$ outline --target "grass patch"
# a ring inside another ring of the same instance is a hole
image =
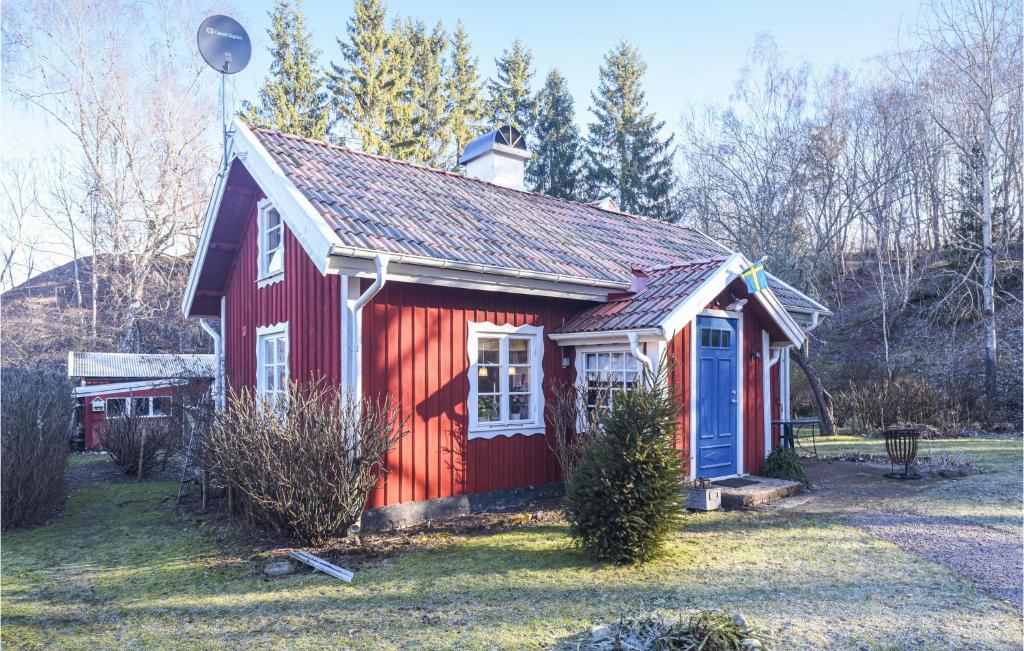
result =
[[[303,573],[271,583],[260,578],[261,563],[247,561],[250,549],[228,548],[213,533],[173,510],[176,482],[98,483],[77,490],[63,519],[42,528],[2,536],[2,643],[11,648],[326,648],[542,648],[569,644],[592,625],[654,613],[673,619],[689,609],[738,610],[787,649],[854,648],[1020,648],[1020,615],[946,568],[909,555],[858,530],[824,518],[766,513],[715,513],[687,516],[680,531],[671,535],[665,556],[641,568],[595,565],[573,548],[564,522],[472,536],[452,536],[451,543],[381,561],[359,570],[352,585],[318,574]],[[986,453],[993,466],[1008,469],[1020,460],[1020,442],[998,441]],[[994,475],[980,475],[946,483],[986,481]],[[927,500],[946,500],[940,493],[927,495]]]

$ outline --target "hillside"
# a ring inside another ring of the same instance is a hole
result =
[[[1021,260],[1015,259],[1001,261],[997,310],[999,400],[993,412],[984,401],[984,373],[985,329],[980,317],[954,321],[943,307],[949,284],[948,263],[938,256],[917,280],[911,281],[906,307],[889,309],[889,367],[896,382],[886,382],[886,360],[878,285],[872,268],[863,265],[840,284],[839,293],[826,301],[836,312],[813,332],[811,357],[828,391],[836,398],[837,417],[842,418],[857,400],[869,408],[888,409],[894,421],[902,415],[920,421],[927,412],[951,426],[1002,425],[1019,431],[1022,406],[1022,355]],[[794,374],[794,399],[802,413],[814,412],[801,373]]]
[[[91,273],[92,257],[78,259],[82,301],[79,307],[75,286],[74,262],[70,262],[37,275],[0,296],[0,342],[3,366],[51,366],[63,368],[69,350],[90,350],[103,352],[182,353],[211,352],[210,341],[195,322],[183,319],[178,308],[183,280],[187,275],[187,263],[179,258],[165,258],[162,264],[169,265],[162,277],[175,279],[173,283],[162,284],[151,291],[131,337],[126,336],[110,281],[101,279],[97,287],[96,329],[93,334]],[[107,269],[113,261],[100,258],[100,266]]]

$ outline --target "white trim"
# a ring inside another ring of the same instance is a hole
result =
[[[258,288],[262,288],[284,280],[285,268],[285,227],[283,217],[268,198],[263,198],[257,204],[257,252],[256,261],[257,267],[256,274],[257,278],[256,283]],[[278,247],[281,258],[281,269],[273,272],[267,272],[264,257],[264,248],[266,243],[267,231],[266,223],[267,213],[271,209],[277,212],[279,221],[280,239]]]
[[[771,367],[770,358],[771,354],[770,343],[770,338],[768,332],[762,329],[762,351],[761,355],[763,391],[764,435],[764,454],[766,458],[770,454],[771,448]]]
[[[697,345],[698,335],[697,316],[694,316],[690,323],[691,330],[690,343],[689,371],[690,375],[690,415],[689,424],[690,428],[689,463],[689,479],[696,479],[697,437],[698,403],[697,368]]]
[[[193,380],[186,379],[161,379],[159,380],[149,380],[113,383],[92,385],[76,387],[74,390],[74,397],[84,397],[124,391],[143,390],[186,385]],[[195,378],[198,379],[210,379],[208,378]]]
[[[200,272],[205,262],[205,256],[209,246],[217,217],[226,187],[226,180],[229,174],[230,165],[218,172],[211,196],[204,219],[198,247],[190,269],[185,292],[183,296],[181,308],[184,315],[189,316],[197,287]],[[229,156],[233,145],[229,139],[229,147],[224,156]]]
[[[510,436],[517,434],[532,435],[545,433],[544,418],[543,359],[545,346],[543,326],[503,324],[499,325],[489,322],[477,322],[469,321],[467,329],[467,354],[469,363],[467,373],[469,392],[467,398],[468,420],[468,439]],[[491,425],[478,423],[477,393],[478,389],[478,345],[479,337],[497,336],[501,338],[502,344],[500,379],[501,383],[502,413],[506,418],[509,413],[508,406],[507,348],[509,336],[530,337],[530,401],[531,419],[522,421],[504,421]]]
[[[255,334],[256,384],[256,394],[262,397],[267,391],[264,369],[263,350],[263,339],[272,336],[283,335],[285,342],[285,358],[284,367],[286,384],[290,379],[291,346],[288,322],[281,322],[265,326],[257,326]],[[279,387],[278,391],[283,390]]]
[[[561,346],[601,345],[603,344],[620,345],[624,344],[628,345],[630,337],[635,335],[646,341],[652,338],[659,340],[667,340],[661,328],[645,328],[628,330],[551,334],[550,338]]]
[[[745,348],[744,325],[744,316],[742,312],[738,315],[736,336],[737,344],[737,363],[736,370],[737,376],[736,380],[737,384],[737,462],[736,466],[737,474],[741,476],[746,474],[744,464],[745,438],[744,417],[745,395],[745,365],[747,358]]]
[[[787,420],[791,418],[791,390],[790,383],[791,363],[790,350],[788,347],[783,350],[780,371],[780,414],[783,420]]]

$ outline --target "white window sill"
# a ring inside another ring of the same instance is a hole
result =
[[[283,281],[284,277],[284,272],[282,271],[269,275],[263,276],[257,279],[256,283],[258,288],[261,288]]]
[[[520,434],[528,436],[540,434],[543,435],[546,431],[544,426],[539,426],[531,424],[524,424],[523,426],[507,425],[486,428],[480,427],[469,431],[467,439],[490,439],[499,436],[505,436],[509,437],[515,435]]]

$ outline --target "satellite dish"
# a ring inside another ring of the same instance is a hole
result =
[[[203,58],[212,67],[223,74],[234,74],[244,69],[250,61],[252,49],[249,37],[244,28],[233,18],[222,15],[213,15],[204,20],[199,28],[197,36],[198,48]]]

